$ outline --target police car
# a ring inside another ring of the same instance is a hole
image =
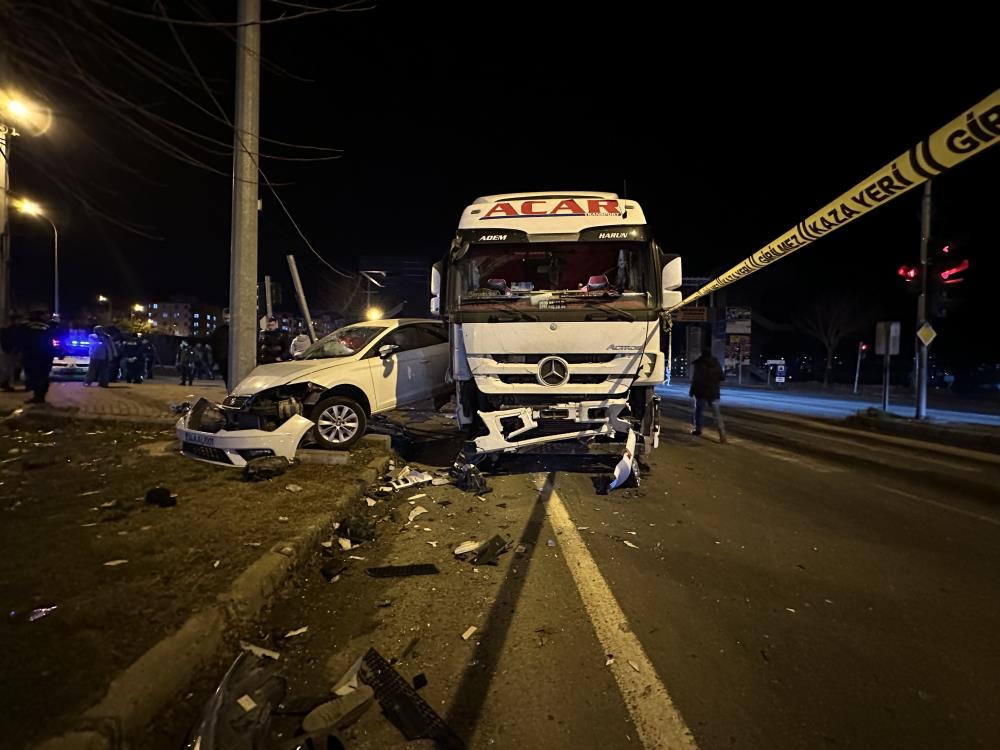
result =
[[[51,374],[52,379],[73,379],[85,377],[89,364],[89,343],[86,331],[78,330],[73,330],[63,333],[58,333],[52,338],[52,343],[55,354]]]

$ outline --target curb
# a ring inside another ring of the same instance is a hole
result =
[[[870,432],[942,443],[951,446],[1000,454],[1000,428],[970,424],[956,427],[954,423],[924,423],[898,418],[874,418],[861,415],[853,415],[843,420],[844,424],[851,427],[863,429]]]
[[[311,525],[291,540],[278,542],[239,575],[228,591],[217,596],[217,602],[191,616],[180,629],[156,643],[112,681],[104,698],[75,721],[75,728],[34,746],[36,750],[126,750],[131,742],[191,681],[202,667],[215,657],[222,645],[227,631],[252,619],[266,606],[270,598],[297,566],[310,555],[333,520],[332,514],[327,523]],[[375,482],[388,467],[389,455],[373,459],[358,473],[354,490],[348,492],[346,503],[359,499],[367,486]],[[384,448],[382,441],[367,441]]]

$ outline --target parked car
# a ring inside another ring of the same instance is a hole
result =
[[[292,459],[301,440],[308,435],[322,448],[344,450],[354,445],[366,432],[370,416],[430,398],[443,404],[452,390],[446,382],[449,354],[446,326],[437,320],[396,319],[365,322],[341,328],[312,345],[299,359],[259,366],[233,388],[220,405],[201,401],[177,423],[177,433],[184,453],[193,458],[231,466],[242,466],[253,457],[277,455]]]

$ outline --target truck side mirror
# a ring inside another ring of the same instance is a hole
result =
[[[441,271],[441,263],[435,263],[432,267],[431,271],[430,290],[431,294],[430,305],[430,313],[435,316],[440,316],[441,301],[440,299],[442,278]]]
[[[678,304],[683,298],[682,292],[678,291],[682,284],[682,266],[680,257],[675,257],[668,261],[662,270],[661,281],[661,290],[662,308],[668,309]]]

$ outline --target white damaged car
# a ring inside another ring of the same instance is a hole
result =
[[[364,322],[342,328],[315,343],[297,360],[258,366],[218,405],[202,399],[176,424],[183,453],[191,458],[240,468],[253,458],[277,455],[292,459],[301,441],[308,437],[322,448],[345,450],[354,445],[366,431],[370,416],[424,400],[447,401],[453,387],[446,382],[449,352],[446,327],[440,321],[417,319],[396,319]]]

